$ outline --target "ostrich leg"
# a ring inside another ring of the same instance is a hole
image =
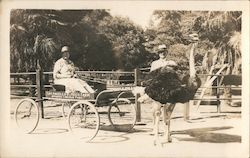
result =
[[[159,141],[159,125],[161,113],[161,106],[163,106],[159,103],[155,102],[152,104],[154,104],[153,119],[153,127],[154,141],[154,145],[156,145]]]
[[[163,118],[165,125],[165,135],[167,138],[167,142],[172,142],[171,136],[170,125],[171,115],[174,109],[175,105],[176,104],[166,104],[163,108]]]

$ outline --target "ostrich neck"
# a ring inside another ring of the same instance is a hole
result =
[[[189,67],[190,73],[190,77],[195,77],[196,73],[195,67],[194,56],[194,51],[196,44],[197,43],[193,43],[191,47],[189,61]]]

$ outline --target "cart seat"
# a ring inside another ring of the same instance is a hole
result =
[[[60,84],[52,84],[52,87],[54,91],[65,91],[65,86]]]

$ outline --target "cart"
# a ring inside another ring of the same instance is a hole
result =
[[[120,131],[127,131],[131,130],[134,126],[136,122],[136,113],[135,98],[132,93],[130,89],[119,88],[113,89],[105,89],[92,94],[88,93],[85,94],[81,93],[65,94],[65,86],[52,84],[53,89],[45,91],[41,99],[37,99],[37,97],[28,97],[21,100],[18,104],[15,110],[15,114],[14,114],[16,123],[20,129],[26,133],[32,133],[36,128],[41,118],[41,110],[39,104],[40,103],[48,101],[52,101],[62,106],[62,114],[67,120],[68,127],[71,132],[81,136],[86,142],[89,142],[95,138],[99,131],[101,122],[100,117],[98,110],[99,107],[108,106],[107,116],[111,127],[115,130]],[[67,111],[65,108],[69,106],[70,107]]]

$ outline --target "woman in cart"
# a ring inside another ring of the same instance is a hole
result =
[[[78,92],[76,91],[83,93],[92,93],[96,92],[88,85],[88,83],[78,78],[75,72],[75,67],[72,61],[70,59],[69,61],[70,54],[70,50],[68,46],[63,46],[61,50],[62,56],[63,57],[58,60],[57,60],[54,66],[53,75],[55,85],[56,84],[64,85],[65,87],[65,92],[67,93]]]

